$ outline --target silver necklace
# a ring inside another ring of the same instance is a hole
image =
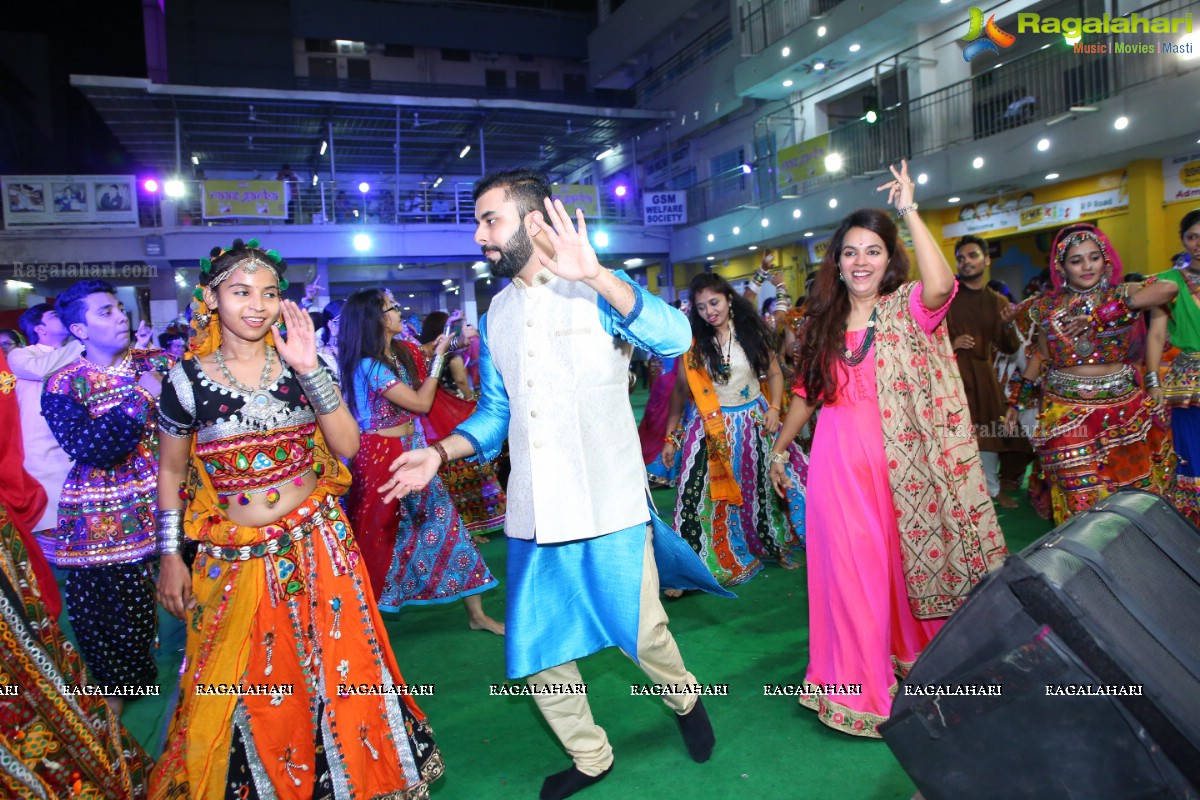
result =
[[[134,371],[132,365],[131,353],[127,350],[125,354],[121,360],[112,366],[103,366],[87,359],[85,354],[84,359],[96,369],[102,372],[112,375],[122,377],[129,377],[134,375]]]
[[[248,425],[264,431],[274,428],[289,414],[290,408],[286,402],[274,397],[269,391],[271,384],[270,378],[276,349],[268,345],[263,369],[257,388],[251,388],[241,383],[231,372],[226,365],[222,351],[218,348],[213,351],[214,362],[231,388],[245,396],[245,402],[239,414]]]

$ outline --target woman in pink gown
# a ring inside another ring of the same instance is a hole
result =
[[[816,428],[808,472],[809,663],[800,704],[817,712],[822,723],[851,735],[878,737],[877,726],[887,719],[898,683],[970,588],[999,563],[1006,551],[986,489],[957,367],[942,322],[956,288],[954,277],[933,237],[917,215],[906,164],[884,185],[911,234],[922,280],[906,284],[909,264],[895,225],[885,211],[869,209],[851,213],[835,233],[819,272],[800,337],[796,394],[773,450],[781,454],[815,409],[814,396],[824,403]],[[771,473],[778,492],[789,484],[781,465]]]

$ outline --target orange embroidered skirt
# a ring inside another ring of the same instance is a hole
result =
[[[231,787],[236,796],[310,800],[317,784],[328,786],[334,798],[426,798],[429,784],[444,770],[425,717],[404,681],[388,644],[349,524],[330,487],[322,482],[304,504],[271,525],[248,529],[215,517],[206,525],[191,577],[198,604],[190,618],[178,701],[163,754],[151,777],[152,798],[223,798]]]

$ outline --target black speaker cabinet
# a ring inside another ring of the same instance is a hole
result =
[[[1122,491],[1066,522],[1021,552],[979,585],[933,640],[900,688],[881,734],[927,800],[1039,798],[1097,800],[1112,798],[1200,798],[1200,532],[1162,499],[1142,491]]]

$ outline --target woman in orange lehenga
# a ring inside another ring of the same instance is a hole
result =
[[[292,302],[280,300],[286,265],[276,252],[240,242],[203,260],[192,350],[170,373],[160,400],[160,454],[158,536],[161,565],[158,596],[169,612],[189,622],[179,700],[162,757],[151,776],[152,798],[425,798],[443,766],[424,716],[411,698],[387,642],[353,535],[337,501],[349,485],[349,473],[338,458],[353,456],[359,445],[358,429],[327,369],[318,361],[311,319]],[[199,543],[199,553],[190,571],[178,554],[183,532]],[[280,311],[289,328],[285,339],[279,324]]]

